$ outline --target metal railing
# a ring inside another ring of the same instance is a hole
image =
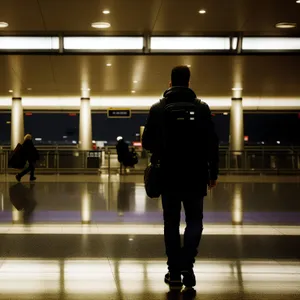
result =
[[[46,174],[114,174],[122,172],[125,174],[129,173],[134,174],[142,174],[149,163],[150,159],[149,154],[141,149],[136,151],[139,158],[138,164],[133,168],[120,168],[115,147],[106,147],[99,151],[81,151],[74,147],[73,149],[51,149],[39,148],[40,159],[37,163],[36,168],[37,173]],[[224,147],[220,147],[220,174],[300,174],[300,148],[285,148],[247,147],[243,152],[233,152]],[[0,152],[0,174],[12,174],[18,171],[9,167],[8,162],[11,154],[11,150],[3,149]]]

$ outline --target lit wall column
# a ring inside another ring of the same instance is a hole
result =
[[[11,149],[15,148],[17,144],[23,142],[24,134],[24,118],[22,102],[22,98],[18,97],[14,97],[13,99],[12,97],[11,117]]]
[[[13,205],[12,207],[12,223],[15,224],[21,224],[23,222],[22,211],[18,211]]]
[[[235,225],[242,225],[243,223],[243,203],[242,184],[240,183],[238,183],[233,185],[233,194],[232,213],[232,224]]]
[[[143,133],[144,135],[145,126],[141,126],[140,129],[140,141],[142,141]]]
[[[88,186],[85,182],[81,197],[81,220],[82,224],[90,224],[91,222],[91,195],[88,190]]]
[[[243,163],[242,157],[244,149],[244,129],[243,106],[243,102],[242,95],[241,91],[235,91],[232,100],[231,106],[230,125],[230,139],[231,161],[231,167],[237,168],[241,168]]]
[[[91,113],[90,98],[81,98],[80,116],[79,133],[79,146],[81,150],[91,150],[92,148],[92,118]]]

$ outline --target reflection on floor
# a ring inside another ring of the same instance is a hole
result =
[[[122,294],[129,299],[143,299],[143,295],[150,299],[165,299],[166,287],[161,278],[165,269],[165,263],[161,261],[120,260],[94,259],[41,260],[24,258],[22,259],[8,259],[3,263],[0,274],[0,282],[1,298],[5,299],[8,295],[15,299],[24,295],[42,299],[41,294],[46,294],[50,297],[54,295],[67,295],[69,299],[88,296],[90,299],[92,296],[103,299],[119,299],[118,294]],[[263,295],[280,295],[278,299],[284,299],[292,295],[300,294],[299,286],[300,278],[300,264],[289,261],[279,262],[273,262],[261,260],[257,261],[220,261],[212,260],[208,261],[200,260],[195,269],[199,284],[199,299],[204,296],[214,299],[219,296],[227,297],[237,295],[254,295],[263,297]]]
[[[300,203],[299,199],[300,183],[298,179],[277,178],[273,181],[262,177],[251,181],[244,178],[223,178],[215,191],[207,197],[205,204],[205,229],[198,259],[195,269],[198,281],[196,296],[193,290],[180,293],[169,292],[163,281],[166,268],[163,241],[163,231],[160,200],[149,200],[145,195],[141,177],[113,178],[81,176],[81,182],[78,177],[45,177],[33,185],[28,183],[16,184],[11,177],[5,178],[0,183],[0,299],[168,299],[300,299]]]

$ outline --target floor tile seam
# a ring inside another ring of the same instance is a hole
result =
[[[118,295],[121,298],[119,299],[123,299],[122,297],[122,293],[121,289],[118,284],[117,281],[115,271],[114,273],[112,262],[109,256],[106,256],[106,259],[108,263],[112,276],[114,280],[115,285]],[[107,252],[107,247],[104,241],[101,238],[101,241],[105,249],[105,252]],[[96,227],[98,231],[100,230],[99,225],[100,224],[96,224]]]

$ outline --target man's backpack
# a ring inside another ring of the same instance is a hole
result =
[[[189,156],[193,161],[195,158],[194,154],[200,154],[207,146],[205,136],[207,132],[206,127],[206,121],[200,108],[201,104],[201,101],[196,99],[194,101],[186,102],[168,102],[168,99],[162,99],[163,109],[163,145],[164,149],[163,150],[172,160],[189,162]]]

